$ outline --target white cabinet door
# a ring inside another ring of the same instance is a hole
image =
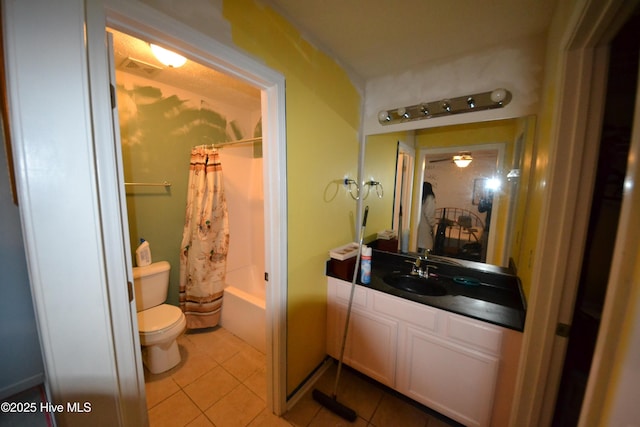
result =
[[[371,295],[370,290],[359,287],[355,291],[344,356],[344,362],[351,367],[380,382],[391,387],[395,386],[395,377],[398,325],[397,321],[386,316],[371,312]],[[328,308],[327,351],[333,358],[339,358],[342,343],[351,284],[330,277],[328,293]]]
[[[395,387],[395,375],[398,323],[392,320],[372,314],[368,312],[352,308],[351,315],[344,356],[344,362],[355,369],[376,380],[391,387]],[[346,317],[347,305],[338,304],[338,325],[344,326]],[[340,351],[343,329],[337,334],[335,348]]]
[[[499,363],[499,358],[469,349],[410,326],[406,328],[405,345],[398,353],[398,383],[400,392],[451,418],[469,426],[489,426]]]

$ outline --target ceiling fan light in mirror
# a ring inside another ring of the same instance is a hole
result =
[[[378,115],[378,120],[381,125],[388,125],[402,123],[410,121],[433,118],[444,116],[498,108],[502,108],[509,104],[512,98],[512,93],[508,90],[503,88],[499,88],[492,91],[468,95],[459,97],[420,103],[416,105],[402,107],[381,111]]]
[[[467,153],[461,153],[461,154],[453,156],[453,161],[456,165],[457,167],[462,168],[469,166],[473,159],[471,155]]]

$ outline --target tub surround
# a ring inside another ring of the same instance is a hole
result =
[[[430,260],[429,264],[438,268],[431,271],[437,275],[436,282],[446,289],[447,295],[433,296],[423,295],[398,289],[387,284],[382,278],[391,274],[409,274],[412,268],[411,263],[415,261],[415,256],[373,250],[371,282],[365,285],[358,281],[359,285],[416,302],[521,332],[523,331],[526,313],[526,303],[519,278],[508,269],[492,265],[456,259],[457,265],[450,265],[445,262]],[[472,286],[455,283],[450,279],[457,276],[470,277],[479,281],[480,285]],[[326,275],[348,281],[343,274],[336,274],[334,263],[328,262]]]
[[[223,301],[220,325],[230,332],[261,352],[266,354],[266,292],[264,279],[261,279],[258,273],[260,267],[254,266],[248,266],[228,272],[225,281],[227,286],[224,291]]]

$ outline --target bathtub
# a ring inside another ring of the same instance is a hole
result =
[[[255,268],[250,266],[227,272],[226,277],[226,287],[224,292],[221,317],[220,322],[221,326],[261,352],[266,353],[266,335],[265,298],[266,292],[264,280],[258,273]]]

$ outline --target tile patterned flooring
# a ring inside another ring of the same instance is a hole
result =
[[[355,426],[390,427],[395,426],[444,427],[457,425],[424,408],[406,401],[383,387],[345,368],[341,375],[338,400],[358,412],[357,422],[350,423],[337,416],[313,400],[310,393],[305,394],[294,407],[281,418],[270,413],[266,408],[266,396],[265,355],[250,346],[220,326],[203,332],[187,333],[178,338],[182,359],[179,365],[162,374],[151,374],[145,370],[145,378],[149,421],[151,427],[168,426],[211,427],[243,426],[254,427],[292,427]],[[336,368],[332,365],[319,380],[315,387],[329,394],[333,387]]]

